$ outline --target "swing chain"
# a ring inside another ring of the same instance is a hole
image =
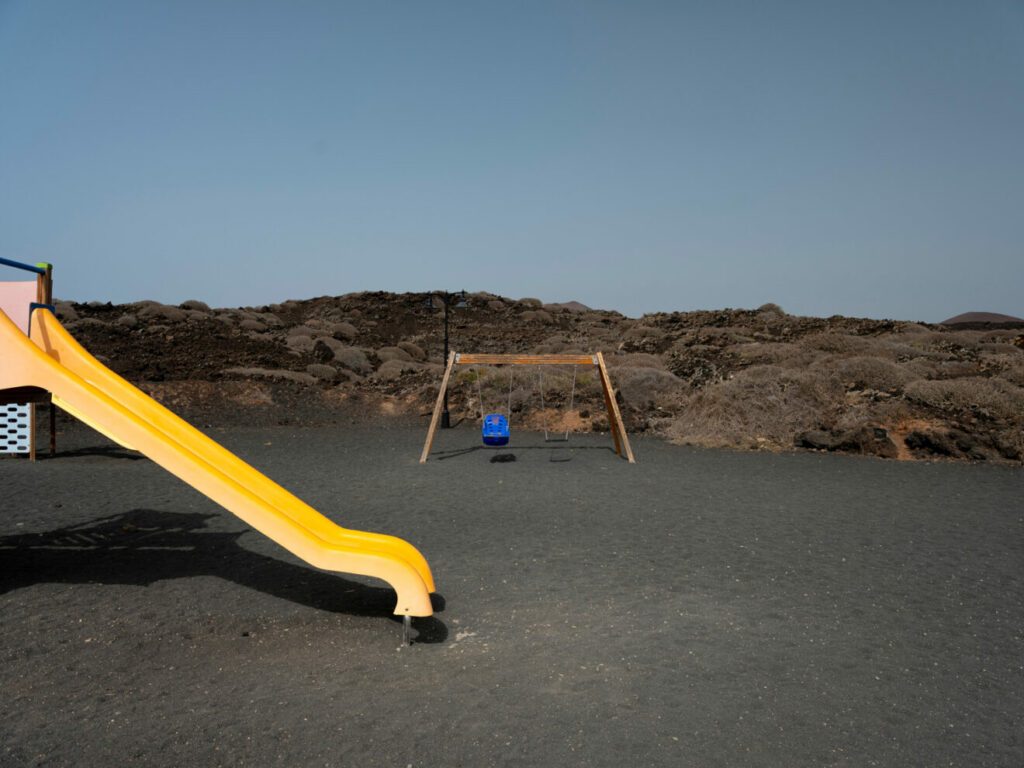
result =
[[[543,425],[544,430],[545,442],[550,442],[547,418],[543,382],[543,366],[538,366],[539,389],[540,393]],[[571,427],[572,413],[577,375],[577,366],[574,365],[572,386],[566,424],[566,429],[564,437],[560,439],[555,438],[556,441],[568,441]]]
[[[514,369],[509,366],[509,389],[507,402],[506,417],[507,422],[511,423],[511,405],[513,389]],[[476,380],[478,391],[478,397],[481,413],[481,418],[483,421],[486,417],[486,413],[483,400],[481,382],[480,369],[476,368]]]
[[[573,379],[566,424],[565,441],[568,441],[572,420],[572,416],[575,390],[576,386],[577,366],[574,365],[573,372]]]
[[[476,367],[476,380],[478,391],[478,398],[481,414],[482,423],[486,418],[486,411],[485,413],[482,394],[480,369]]]
[[[509,387],[507,407],[507,421],[511,424],[511,408],[513,385],[514,371],[514,367],[509,367]]]

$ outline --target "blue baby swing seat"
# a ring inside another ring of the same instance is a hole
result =
[[[482,428],[482,436],[484,444],[490,446],[501,446],[506,445],[509,441],[510,432],[507,418],[499,414],[485,415]]]

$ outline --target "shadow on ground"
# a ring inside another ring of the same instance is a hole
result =
[[[148,460],[144,454],[115,445],[100,445],[96,446],[88,446],[71,450],[61,449],[53,457],[43,451],[38,454],[37,459],[46,461],[83,458],[92,458],[113,459],[133,461]]]
[[[546,452],[550,462],[564,462],[571,461],[574,452],[590,451],[605,452],[617,456],[613,448],[608,446],[578,445],[566,447],[563,440],[551,441],[564,444],[559,446],[539,445],[521,445],[513,446],[509,445],[497,447],[477,445],[467,447],[435,451],[431,452],[429,458],[438,461],[442,461],[482,452],[488,452],[493,454],[490,462],[495,463],[509,460],[497,458],[501,456],[515,455],[511,451],[532,452]]]
[[[308,567],[279,560],[245,549],[237,541],[247,531],[225,532],[206,530],[206,523],[213,515],[136,509],[123,514],[50,531],[0,537],[0,555],[7,566],[0,580],[0,594],[40,583],[149,585],[162,580],[213,576],[277,597],[320,610],[357,616],[385,617],[400,623],[402,619],[392,613],[396,595],[391,588],[366,585]],[[413,617],[417,643],[439,643],[447,639],[447,626],[435,617]],[[435,611],[444,610],[444,597],[431,595]]]

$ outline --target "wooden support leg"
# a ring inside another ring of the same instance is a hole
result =
[[[55,457],[56,449],[56,433],[55,429],[56,415],[56,407],[51,400],[49,404],[49,423],[50,431],[49,435],[50,439],[49,445],[50,455],[51,458]]]
[[[426,440],[419,462],[420,463],[425,463],[429,454],[435,434],[442,409],[444,397],[456,356],[456,352],[451,350],[438,396],[433,413]]]
[[[596,356],[598,361],[609,417],[615,439],[617,453],[625,456],[630,463],[635,463],[622,418],[615,397],[602,353],[598,352]]]

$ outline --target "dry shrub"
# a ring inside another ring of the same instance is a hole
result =
[[[412,356],[405,350],[397,346],[387,346],[379,349],[376,353],[379,359],[383,362],[394,360],[406,362],[412,360]]]
[[[847,431],[856,429],[868,425],[897,425],[905,422],[914,415],[911,407],[902,397],[893,397],[878,401],[873,398],[866,397],[860,402],[845,402],[843,411],[836,418],[833,429]]]
[[[685,337],[691,341],[697,341],[704,344],[722,345],[729,343],[748,343],[752,341],[751,328],[735,326],[724,326],[720,327],[704,326],[697,331]]]
[[[915,378],[912,373],[903,369],[892,362],[874,357],[857,356],[841,359],[821,365],[833,368],[844,384],[857,389],[870,389],[888,392],[897,392],[902,390],[903,386]]]
[[[336,381],[339,377],[339,373],[337,369],[332,366],[321,364],[311,364],[306,367],[306,371],[317,379],[330,382]]]
[[[513,406],[517,404],[521,407],[529,401],[528,388],[521,387],[521,379],[517,376],[513,366],[499,367],[484,366],[459,370],[455,376],[455,384],[461,388],[462,395],[474,403],[473,409],[477,411],[483,409],[490,413],[504,413],[508,404],[510,385],[513,390]],[[478,401],[483,400],[483,405]]]
[[[939,377],[939,362],[930,359],[925,357],[917,357],[900,364],[900,369],[907,375],[908,381],[912,381],[920,379],[933,379]]]
[[[1005,380],[979,377],[964,377],[950,380],[916,381],[906,385],[905,393],[908,400],[951,413],[958,413],[969,411],[1018,424],[1024,424],[1024,389]]]
[[[509,398],[508,394],[506,389],[505,394],[511,406],[510,410],[515,413],[520,412],[530,407],[539,405],[538,396],[536,390],[530,387],[519,386],[514,388]]]
[[[820,350],[808,349],[793,343],[754,342],[745,344],[738,344],[733,349],[736,355],[742,360],[757,364],[769,364],[789,368],[795,367],[804,368],[825,356]]]
[[[984,340],[988,342],[1002,344],[1006,343],[1013,344],[1020,331],[1015,329],[995,329],[997,330],[986,331],[984,335]]]
[[[1024,356],[1018,355],[1009,360],[1001,375],[1004,380],[1019,387],[1024,387]]]
[[[715,445],[753,444],[759,436],[777,444],[791,445],[796,433],[816,427],[826,420],[843,396],[843,388],[835,375],[819,369],[789,370],[776,366],[752,366],[737,373],[732,378],[713,385],[690,396],[681,415],[668,430],[670,437],[679,441]]]
[[[930,360],[943,360],[948,358],[948,354],[921,344],[911,343],[905,340],[892,342],[887,345],[888,356],[897,361],[906,361],[915,359]]]
[[[187,313],[183,310],[175,307],[159,304],[150,304],[139,311],[139,317],[156,318],[172,322],[179,322],[184,321],[187,317]]]
[[[428,357],[421,347],[411,342],[405,341],[401,341],[396,345],[401,349],[408,353],[414,361],[425,361]]]
[[[907,326],[901,335],[906,342],[919,347],[921,346],[938,344],[945,340],[950,332],[936,331],[923,326],[915,326],[912,328]]]
[[[928,333],[931,331],[927,327],[921,324],[913,322],[907,322],[899,325],[899,332],[903,334],[915,334]]]
[[[516,372],[514,381],[524,388],[528,387],[533,388],[539,403],[541,389],[547,405],[569,400],[571,393],[577,400],[589,393],[597,380],[589,367],[557,366],[544,365],[527,368]]]
[[[984,334],[980,332],[970,331],[929,331],[925,333],[908,334],[904,335],[904,341],[917,349],[933,350],[948,353],[954,350],[976,351],[979,343]]]
[[[564,338],[560,335],[556,335],[548,338],[539,344],[533,347],[532,354],[556,354],[565,351],[567,344]]]
[[[678,403],[679,398],[687,389],[687,385],[680,379],[662,368],[638,367],[629,367],[617,369],[614,382],[626,403],[638,408],[662,407],[674,408]]]
[[[286,340],[286,344],[290,350],[297,352],[311,352],[316,344],[311,336],[298,335],[300,336],[288,336]]]
[[[800,339],[798,344],[808,349],[821,351],[841,356],[852,356],[868,354],[873,342],[867,337],[862,337],[836,332],[822,332],[807,335]]]
[[[297,382],[303,384],[312,384],[316,381],[313,375],[307,373],[292,371],[284,369],[273,369],[238,367],[233,367],[222,370],[224,374],[236,375],[251,378],[255,377],[276,380],[284,380]]]
[[[404,374],[417,371],[421,365],[410,360],[389,359],[383,362],[377,370],[369,378],[379,381],[394,381],[402,377]]]
[[[786,313],[784,311],[779,305],[772,302],[769,302],[762,305],[757,309],[758,313],[767,317],[773,317],[778,318],[785,317]]]
[[[79,319],[79,315],[70,301],[56,301],[54,304],[56,317],[63,322],[72,322]]]
[[[239,323],[239,327],[243,330],[258,332],[262,332],[266,330],[266,325],[260,321],[253,318],[246,318]]]
[[[1014,351],[1014,347],[1006,341],[1000,342],[990,340],[978,344],[978,352],[985,354],[992,354],[996,355],[1005,354]]]
[[[1019,347],[1014,344],[1015,338],[1007,339],[989,339],[978,344],[978,351],[982,353],[995,354],[1007,354],[1024,356],[1024,347]]]
[[[524,311],[519,314],[519,319],[524,322],[536,322],[544,324],[551,324],[553,319],[550,313],[542,309],[536,310],[528,310]]]
[[[948,352],[930,346],[917,343],[901,334],[884,334],[879,336],[862,338],[866,345],[865,350],[860,356],[868,356],[885,359],[897,362],[923,356],[938,360],[948,358]]]
[[[182,309],[198,311],[205,313],[209,313],[211,309],[206,303],[199,300],[187,300],[180,305]]]
[[[661,356],[643,353],[628,353],[624,354],[615,354],[604,357],[608,369],[631,368],[648,368],[665,370],[664,362]]]
[[[940,378],[958,378],[962,377],[975,376],[980,372],[978,364],[970,361],[960,360],[950,360],[937,363],[938,374]]]
[[[331,351],[332,355],[340,350],[346,349],[348,347],[341,341],[329,336],[319,336],[314,339],[315,346],[323,345]]]
[[[949,340],[968,348],[977,348],[978,345],[991,337],[990,331],[974,330],[961,330],[959,331],[947,332],[943,335]]]
[[[359,349],[348,346],[343,346],[334,350],[334,361],[345,368],[360,374],[364,374],[373,369],[365,354]]]
[[[667,336],[666,332],[659,328],[648,326],[639,325],[626,329],[622,334],[622,338],[628,341],[651,340],[657,342],[664,340]]]
[[[350,341],[356,337],[358,332],[354,325],[348,322],[341,322],[332,325],[330,329],[331,334],[335,339]]]

